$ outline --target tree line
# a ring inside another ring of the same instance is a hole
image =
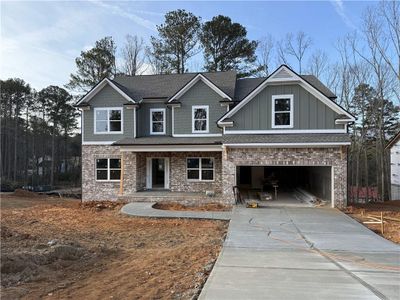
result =
[[[299,73],[311,74],[322,80],[338,97],[336,102],[357,117],[357,121],[350,128],[352,142],[349,152],[349,186],[357,188],[369,186],[377,187],[379,199],[387,199],[389,194],[389,160],[384,148],[387,141],[400,129],[399,120],[400,86],[400,3],[396,1],[383,1],[372,5],[364,12],[360,29],[339,39],[334,44],[338,59],[330,61],[327,53],[321,49],[315,49],[313,39],[304,32],[289,33],[278,40],[269,34],[257,40],[248,39],[246,27],[232,20],[228,16],[218,15],[205,22],[199,17],[190,12],[180,9],[166,13],[163,23],[157,26],[157,35],[153,36],[147,41],[136,35],[129,35],[119,50],[112,37],[105,37],[97,41],[93,48],[82,52],[75,60],[77,71],[70,76],[70,82],[64,87],[71,92],[85,93],[103,78],[121,75],[163,74],[208,71],[221,71],[236,70],[239,77],[265,77],[280,64],[285,64]],[[5,173],[7,178],[18,179],[18,173],[25,174],[17,163],[18,158],[10,158],[8,151],[15,141],[12,136],[32,127],[21,114],[22,106],[10,100],[4,115],[9,131],[6,144],[7,151],[2,148],[2,178]],[[31,119],[40,118],[49,131],[48,140],[56,145],[49,152],[60,158],[57,139],[63,135],[62,125],[47,113],[45,115],[33,110]],[[48,173],[57,173],[57,161]],[[36,95],[32,98],[36,106],[40,103]],[[15,97],[25,97],[23,92],[16,96],[7,96],[11,99]],[[69,103],[69,97],[64,94],[65,103]],[[66,136],[72,135],[73,125]],[[202,61],[194,59],[202,55]],[[29,161],[25,156],[21,154],[25,161]],[[357,194],[353,200],[359,200]]]

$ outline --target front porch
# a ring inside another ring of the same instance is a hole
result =
[[[217,203],[222,202],[222,193],[217,193],[211,196],[206,195],[205,191],[203,192],[175,192],[168,190],[144,190],[118,196],[118,200],[121,200],[129,202],[178,202],[187,205],[202,203]]]

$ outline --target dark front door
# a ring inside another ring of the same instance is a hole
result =
[[[152,187],[155,188],[164,188],[165,186],[165,159],[163,158],[153,158],[152,161]]]

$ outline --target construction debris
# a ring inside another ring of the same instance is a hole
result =
[[[316,207],[323,206],[327,204],[327,201],[320,199],[308,192],[300,188],[296,188],[294,191],[294,197],[302,203],[305,203],[312,207]]]

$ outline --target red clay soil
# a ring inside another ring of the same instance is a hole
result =
[[[385,221],[384,228],[384,235],[381,234],[381,224],[362,224],[387,239],[400,244],[400,201],[386,201],[384,202],[380,202],[364,204],[354,204],[347,207],[344,212],[361,223],[365,221],[369,221],[367,215],[379,216],[383,211],[383,217]],[[391,218],[386,220],[385,217]]]
[[[154,205],[153,204],[153,208],[165,210],[184,211],[229,211],[233,208],[230,206],[228,206],[217,203],[212,203],[194,206],[195,205],[185,205],[175,202],[161,202]]]
[[[197,295],[209,274],[218,255],[227,230],[227,223],[222,221],[198,220],[133,218],[119,214],[120,204],[102,203],[101,208],[94,203],[82,205],[78,202],[61,199],[53,201],[36,197],[30,199],[31,204],[28,208],[28,199],[2,195],[1,224],[1,266],[2,282],[1,299],[112,299],[189,299]]]

